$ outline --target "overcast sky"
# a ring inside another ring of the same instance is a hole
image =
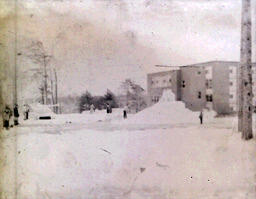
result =
[[[31,40],[42,41],[48,53],[54,57],[50,64],[56,66],[58,71],[60,95],[79,94],[87,89],[94,94],[102,94],[108,88],[116,92],[120,84],[125,78],[130,78],[146,88],[146,74],[159,70],[154,65],[159,64],[176,66],[214,60],[226,60],[239,61],[241,0],[122,0],[59,0],[51,1],[21,0],[19,6],[19,19],[18,23],[19,47],[21,52]],[[19,63],[22,68],[31,67],[32,63],[20,56]]]

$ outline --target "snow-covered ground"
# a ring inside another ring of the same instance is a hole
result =
[[[82,199],[86,198],[101,199],[191,199],[199,198],[218,199],[235,198],[233,199],[256,198],[255,188],[256,164],[255,154],[256,150],[255,139],[248,141],[241,140],[241,134],[235,131],[237,122],[235,117],[215,118],[209,113],[205,124],[200,125],[198,115],[182,108],[178,111],[187,111],[184,117],[188,115],[196,117],[191,122],[177,118],[175,123],[174,114],[176,110],[172,109],[163,113],[166,117],[157,116],[156,112],[172,105],[162,102],[157,105],[134,115],[128,114],[128,120],[122,119],[122,109],[115,109],[112,114],[107,114],[103,111],[98,111],[92,114],[88,112],[81,114],[57,115],[55,120],[31,120],[23,122],[21,126],[16,129],[17,151],[17,193],[19,199],[71,199]],[[14,139],[13,128],[10,132],[4,131],[2,137],[7,140]],[[152,123],[147,121],[151,116],[155,114],[156,122]],[[176,114],[176,118],[182,115]]]
[[[178,198],[255,198],[255,151],[255,140],[243,142],[239,133],[232,129],[233,124],[226,122],[235,118],[217,119],[216,123],[207,124],[202,126],[198,124],[176,127],[159,125],[153,128],[134,124],[132,128],[124,127],[108,121],[95,121],[87,122],[85,114],[61,116],[50,125],[45,121],[35,124],[28,121],[18,128],[18,175],[19,187],[18,194],[19,198],[55,198],[75,199],[80,198],[121,199],[125,198],[134,199],[148,199],[155,198],[159,199]]]

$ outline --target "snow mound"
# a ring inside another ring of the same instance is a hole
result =
[[[138,124],[138,123],[145,124],[174,124],[193,123],[198,123],[199,119],[199,113],[197,112],[193,112],[188,109],[185,108],[185,104],[182,102],[160,102],[142,111],[127,119],[128,124],[129,123],[133,123]]]
[[[203,109],[203,116],[205,117],[203,117],[206,122],[212,122],[215,117],[217,116],[217,112],[216,112],[213,110],[209,110],[205,109],[204,111]]]
[[[161,103],[162,102],[174,102],[175,100],[175,95],[174,94],[171,90],[167,89],[169,90],[165,90],[163,93],[162,97],[161,97],[159,102]]]
[[[175,101],[175,96],[172,92],[171,90],[165,90],[162,97],[159,101],[159,102],[152,106],[132,116],[130,114],[128,118],[125,122],[127,123],[134,124],[189,124],[194,123],[198,124],[199,122],[199,112],[194,112],[186,108],[184,103],[180,101]],[[204,117],[204,122],[208,122],[212,120],[216,114],[214,111],[205,111],[207,110],[203,111]]]
[[[33,119],[38,119],[39,117],[46,116],[51,116],[51,118],[54,118],[55,117],[55,113],[53,113],[53,112],[48,105],[43,105],[38,103],[36,104],[31,104],[30,107],[30,117],[35,118]]]

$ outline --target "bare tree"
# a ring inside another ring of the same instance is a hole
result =
[[[52,74],[51,72],[50,79],[50,84],[51,82],[50,86],[51,85],[50,89],[51,87],[50,91],[51,97],[51,102],[53,106],[53,110],[55,113],[55,108],[54,104],[55,106],[54,92],[54,85],[52,75]]]
[[[56,112],[54,113],[59,113],[58,98],[58,82],[56,69],[54,67],[54,71],[55,83],[55,103],[57,106],[56,107],[56,111],[55,109]]]
[[[130,79],[126,79],[125,81],[121,83],[121,88],[124,92],[126,96],[126,104],[130,104],[131,107],[136,110],[137,113],[139,111],[146,107],[146,102],[144,94],[144,89],[139,85],[135,83]]]
[[[50,93],[51,95],[51,100],[53,107],[53,111],[56,113],[58,113],[58,92],[57,77],[57,73],[55,68],[54,67],[51,71],[50,79],[51,85]]]
[[[39,41],[35,42],[33,41],[31,45],[28,48],[29,52],[27,55],[33,62],[41,66],[40,70],[44,71],[43,72],[43,90],[42,94],[43,96],[43,104],[47,104],[48,96],[48,75],[47,71],[48,69],[48,65],[52,56],[48,55],[47,54],[44,48],[43,43]]]
[[[239,79],[239,89],[238,91],[239,101],[238,120],[239,118],[238,126],[238,130],[242,132],[242,138],[246,140],[253,138],[252,129],[252,75],[252,71],[251,54],[252,56],[251,48],[252,44],[251,43],[251,4],[250,0],[242,0],[242,12],[241,35],[241,43],[240,56]]]

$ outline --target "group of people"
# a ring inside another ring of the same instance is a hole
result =
[[[3,122],[3,127],[8,130],[9,128],[13,126],[13,125],[10,125],[10,122],[13,115],[13,121],[14,126],[20,125],[19,124],[19,108],[17,104],[15,104],[13,110],[7,105],[5,107],[2,114]],[[24,105],[24,120],[28,120],[29,116],[29,107],[28,105]]]
[[[126,119],[127,117],[128,110],[128,106],[126,105],[123,109],[123,118]],[[107,114],[112,113],[112,108],[108,103],[106,109]]]
[[[107,114],[111,114],[112,113],[112,109],[111,105],[107,103],[106,106],[106,112]],[[128,106],[126,105],[123,109],[123,118],[126,119],[127,117],[128,110]],[[90,106],[90,113],[94,113],[96,109],[94,105],[92,103]]]

